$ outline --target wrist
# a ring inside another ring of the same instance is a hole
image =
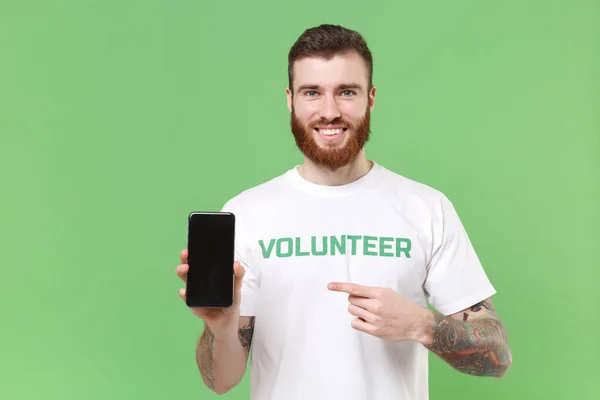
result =
[[[225,342],[233,338],[237,338],[237,324],[232,323],[230,324],[224,324],[212,325],[205,322],[205,332],[213,337],[215,341],[220,342]]]
[[[426,347],[428,347],[432,344],[433,340],[433,336],[435,324],[435,314],[431,310],[424,308],[420,313],[417,319],[417,326],[415,330],[415,336],[414,340],[420,343]]]

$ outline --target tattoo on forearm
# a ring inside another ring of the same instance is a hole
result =
[[[486,299],[470,307],[471,312],[477,312],[481,311],[482,307],[486,308],[488,310],[496,312],[495,311],[495,307],[494,309],[493,305],[489,299]]]
[[[214,383],[213,366],[214,340],[214,334],[210,330],[207,325],[203,334],[200,340],[199,347],[200,345],[200,371],[202,376],[205,383],[209,389],[214,389]]]
[[[239,329],[238,334],[241,343],[246,353],[249,353],[253,335],[254,329],[254,325],[255,317],[251,317],[249,324],[246,325]]]
[[[465,322],[467,316],[463,316],[463,321],[453,319],[436,312],[435,317],[433,340],[429,347],[430,350],[439,356],[456,369],[467,374],[486,376],[502,376],[511,365],[511,354],[508,347],[506,330],[498,319],[490,317],[481,318]],[[472,311],[478,311],[483,307],[490,309],[491,304],[483,302],[473,306]]]
[[[473,312],[478,312],[482,310],[482,307],[490,311],[495,312],[495,309],[490,299],[486,299],[470,307],[470,311]],[[469,318],[469,314],[465,312],[464,311],[462,320],[465,321]]]

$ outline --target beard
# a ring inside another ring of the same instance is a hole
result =
[[[292,107],[291,120],[291,129],[295,139],[297,147],[305,156],[316,164],[334,170],[343,167],[354,161],[369,139],[370,133],[370,110],[368,106],[364,116],[356,125],[351,123],[342,118],[337,118],[331,121],[323,120],[317,121],[311,124],[305,125],[296,117],[295,111]],[[341,147],[324,148],[317,144],[314,137],[314,127],[320,125],[326,125],[329,124],[341,124],[347,128],[344,134],[348,136],[345,144]]]

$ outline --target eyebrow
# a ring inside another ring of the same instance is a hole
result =
[[[353,89],[360,90],[362,89],[362,85],[355,83],[350,83],[346,84],[341,84],[336,87],[337,90],[344,90]],[[298,87],[297,91],[306,90],[318,90],[323,88],[319,85],[314,85],[306,84]]]

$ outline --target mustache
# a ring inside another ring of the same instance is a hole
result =
[[[329,119],[323,119],[323,118],[308,125],[312,128],[316,127],[316,126],[337,125],[343,125],[350,128],[353,127],[353,124],[347,121],[343,118],[341,117],[337,117],[339,118]]]

